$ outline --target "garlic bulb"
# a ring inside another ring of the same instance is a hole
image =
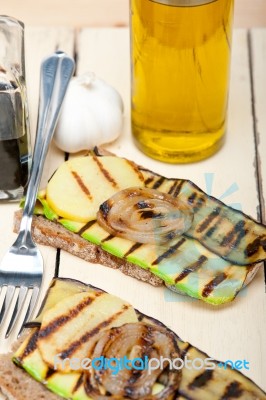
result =
[[[72,153],[93,148],[95,146],[110,142],[117,138],[121,132],[123,119],[123,102],[119,93],[111,86],[91,73],[72,78],[68,88],[59,119],[54,137],[54,141],[59,148],[66,152]]]

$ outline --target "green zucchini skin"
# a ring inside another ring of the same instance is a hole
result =
[[[175,399],[208,400],[236,399],[245,400],[266,400],[266,394],[253,382],[237,370],[232,369],[228,364],[226,368],[219,367],[220,363],[219,361],[211,359],[215,366],[214,370],[203,369],[183,368],[181,382],[178,391],[175,395]],[[18,366],[23,368],[28,373],[36,380],[44,384],[48,389],[64,398],[72,400],[92,400],[86,393],[82,372],[74,371],[70,373],[63,373],[49,368],[42,359],[41,354],[38,348],[38,334],[39,328],[33,328],[27,338],[13,356],[13,360]],[[56,278],[52,282],[48,291],[41,309],[44,309],[50,295],[54,297],[54,303],[56,300],[56,291],[59,290],[60,283],[67,284],[72,286],[77,285],[77,292],[90,290],[103,291],[90,285],[85,285],[78,281],[65,278]],[[182,359],[186,358],[192,362],[199,359],[204,361],[210,357],[205,353],[188,343],[183,341],[178,335],[174,333],[177,345],[181,352]],[[146,324],[159,326],[171,331],[163,324],[159,321],[140,312],[141,311],[135,310],[139,321]],[[61,297],[61,290],[57,296]]]
[[[193,183],[187,180],[166,178],[141,167],[137,167],[144,178],[145,186],[162,191],[180,199],[185,203],[189,205],[193,212],[193,220],[191,228],[184,234],[174,239],[167,245],[141,244],[111,235],[100,226],[96,220],[83,223],[62,218],[52,210],[43,193],[36,206],[36,214],[43,214],[47,219],[58,222],[68,230],[99,246],[104,250],[117,257],[121,258],[149,271],[163,280],[167,287],[178,293],[187,295],[213,305],[219,305],[232,301],[245,286],[249,280],[251,273],[256,271],[257,267],[255,264],[266,258],[266,227],[258,223],[243,213],[232,208],[205,193]]]

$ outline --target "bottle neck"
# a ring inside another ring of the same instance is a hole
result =
[[[7,71],[11,71],[17,77],[21,77],[25,78],[24,46],[24,27],[23,23],[19,21],[14,18],[6,16],[0,16],[0,66]]]

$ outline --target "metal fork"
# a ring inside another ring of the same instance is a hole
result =
[[[31,232],[32,217],[44,164],[50,142],[52,138],[67,87],[74,70],[74,60],[62,52],[56,52],[50,57],[44,60],[41,66],[39,106],[37,131],[29,182],[25,200],[25,204],[18,237],[3,259],[0,266],[0,290],[6,290],[0,313],[0,324],[6,320],[8,311],[14,298],[15,305],[5,336],[7,338],[15,326],[23,306],[29,289],[32,289],[30,299],[22,326],[20,328],[19,335],[23,328],[23,326],[32,315],[38,299],[43,275],[43,260],[41,254],[32,239]],[[17,287],[19,290],[16,301],[14,295]]]

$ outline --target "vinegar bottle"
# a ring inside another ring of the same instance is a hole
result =
[[[10,17],[0,16],[0,200],[16,200],[22,197],[26,185],[28,180],[29,168],[29,141],[28,118],[25,79],[24,50],[24,27],[22,23]]]

